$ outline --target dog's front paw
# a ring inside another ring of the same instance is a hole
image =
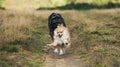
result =
[[[45,46],[44,47],[43,51],[46,52],[50,52],[48,51],[55,48],[53,47],[48,44]]]
[[[56,47],[57,45],[58,44],[50,43],[52,44],[47,44],[47,46]]]
[[[50,51],[49,50],[48,46],[45,46],[44,49],[41,50],[46,53]]]
[[[48,47],[49,47],[52,45],[50,44],[45,45]]]

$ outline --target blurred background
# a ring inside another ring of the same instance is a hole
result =
[[[81,67],[120,67],[120,0],[0,0],[0,67],[41,67],[45,64],[46,58],[46,54],[47,53],[43,52],[45,45],[51,42],[48,30],[48,18],[50,14],[54,12],[59,13],[61,14],[65,21],[67,25],[67,26],[70,30],[72,47],[67,51],[69,53],[63,58],[66,62],[72,60],[73,56],[78,56],[77,60],[81,61],[80,64],[83,64],[87,66],[78,66]],[[56,58],[51,58],[52,60],[56,60]],[[69,60],[65,60],[66,57]],[[75,61],[71,61],[72,64]]]
[[[59,9],[83,9],[98,8],[109,8],[120,7],[120,0],[0,0],[0,6],[1,8],[10,9],[56,9],[54,8]]]

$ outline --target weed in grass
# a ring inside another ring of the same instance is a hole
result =
[[[105,47],[100,48],[97,50],[95,51],[98,52],[106,52],[114,50],[113,48],[105,46]]]
[[[85,58],[89,57],[89,53],[80,53],[80,58]]]
[[[91,34],[94,34],[101,35],[101,33],[97,31],[92,31]]]
[[[19,45],[7,45],[0,47],[1,52],[2,51],[13,52],[19,52],[20,50],[20,49]]]
[[[109,44],[114,44],[118,42],[116,40],[104,39],[102,41]]]

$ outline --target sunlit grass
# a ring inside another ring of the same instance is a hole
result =
[[[0,65],[5,66],[3,67],[15,66],[13,67],[21,66],[30,67],[28,66],[39,67],[42,65],[44,59],[43,58],[44,54],[42,50],[46,44],[51,42],[50,40],[47,23],[48,21],[48,17],[52,12],[56,12],[62,14],[62,16],[63,16],[68,28],[70,29],[72,47],[69,49],[68,53],[72,54],[73,55],[77,55],[82,59],[84,59],[86,63],[90,65],[92,67],[110,67],[110,66],[114,67],[115,65],[118,66],[119,66],[120,62],[120,51],[119,47],[120,41],[120,32],[119,27],[120,29],[119,19],[120,13],[120,9],[109,9],[99,10],[95,9],[93,10],[81,11],[73,10],[59,11],[61,10],[41,11],[26,12],[16,11],[17,12],[11,11],[7,11],[1,10],[0,13],[0,59]]]
[[[4,59],[1,61],[0,60],[2,67],[5,65],[6,67],[11,66],[37,66],[37,67],[41,66],[42,62],[43,62],[41,58],[43,57],[42,48],[43,50],[43,45],[45,45],[45,40],[48,41],[48,38],[46,37],[44,37],[47,31],[46,31],[44,31],[45,27],[46,29],[47,30],[46,24],[43,23],[42,22],[41,20],[45,19],[40,16],[37,16],[33,14],[32,15],[29,13],[23,13],[25,12],[21,13],[12,11],[8,12],[10,11],[1,11],[0,16],[1,14],[1,19],[0,17],[1,22],[0,23],[1,23],[0,28],[0,46],[1,46],[0,48],[1,54],[3,53],[3,55],[0,55],[1,58],[0,59]],[[13,55],[14,56],[16,56],[12,59],[7,58],[3,57],[4,55],[5,56],[8,57]],[[40,60],[34,60],[34,57],[36,57],[38,58],[35,58]],[[27,57],[31,59],[32,60],[27,59]],[[13,63],[16,61],[18,61],[17,63]],[[26,56],[27,54],[31,56]],[[9,54],[10,52],[11,54],[10,56]],[[17,59],[15,58],[18,57]],[[40,56],[38,57],[36,56]],[[23,61],[24,59],[24,63]],[[42,26],[41,24],[42,23]],[[34,55],[31,55],[32,54]],[[15,61],[12,61],[13,60]]]

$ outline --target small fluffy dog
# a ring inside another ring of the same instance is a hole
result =
[[[52,41],[52,42],[53,43],[49,44],[46,45],[54,48],[54,52],[60,55],[63,55],[65,52],[65,48],[70,46],[70,35],[67,27],[66,26],[65,22],[64,21],[64,20],[60,14],[56,13],[53,13],[49,16],[48,21],[49,33],[51,37]]]
[[[66,47],[70,47],[70,36],[68,28],[64,27],[63,24],[58,24],[57,28],[54,30],[54,37],[53,37],[54,39],[53,43],[47,45],[50,46],[51,46],[55,48],[54,51],[56,53],[60,55],[63,55],[65,53],[65,49]]]

